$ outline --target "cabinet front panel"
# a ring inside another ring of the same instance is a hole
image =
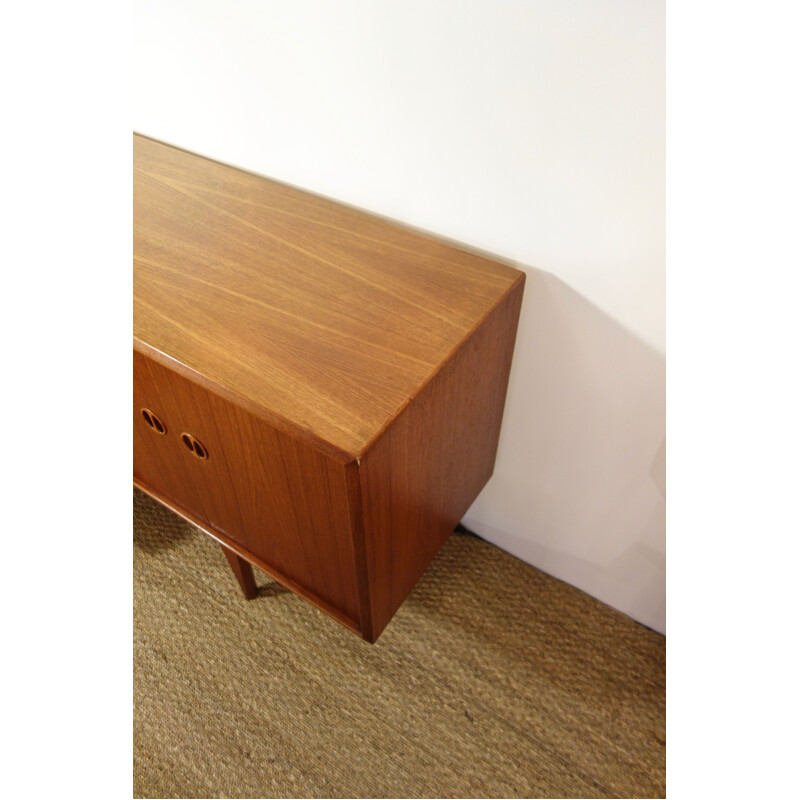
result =
[[[262,420],[134,350],[134,476],[245,549],[283,575],[354,620],[360,619],[344,465],[279,431]]]

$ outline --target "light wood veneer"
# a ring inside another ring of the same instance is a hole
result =
[[[494,462],[524,283],[522,272],[328,200],[134,134],[134,483],[220,540],[246,596],[256,595],[248,564],[256,565],[369,641],[376,639],[490,476]]]

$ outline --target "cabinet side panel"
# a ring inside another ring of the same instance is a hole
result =
[[[281,431],[257,417],[139,353],[135,357],[136,370],[149,380],[139,380],[138,403],[151,406],[164,417],[169,433],[157,438],[146,429],[134,437],[134,473],[141,481],[240,546],[274,570],[356,622],[360,617],[345,465]],[[180,440],[184,431],[197,439],[208,454],[206,459],[197,458]],[[134,419],[140,429],[147,427],[144,420]]]
[[[365,543],[374,637],[385,627],[492,474],[495,459],[525,278],[519,280],[489,315],[364,456],[360,466]]]

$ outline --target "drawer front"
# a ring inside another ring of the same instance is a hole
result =
[[[134,477],[227,537],[283,575],[356,621],[360,618],[344,465],[134,350]]]

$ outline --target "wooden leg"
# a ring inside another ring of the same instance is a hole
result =
[[[257,595],[257,590],[252,567],[249,563],[233,551],[223,545],[222,548],[247,600],[254,599]]]

